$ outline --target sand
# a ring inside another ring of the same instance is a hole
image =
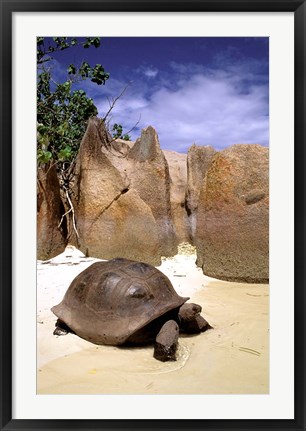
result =
[[[74,277],[98,259],[84,257],[77,249],[71,253],[66,251],[57,257],[47,262],[38,261],[37,266],[38,285],[37,294],[37,394],[265,394],[269,393],[269,286],[264,284],[248,284],[222,281],[205,276],[200,268],[195,266],[196,255],[182,248],[181,253],[171,258],[164,259],[159,269],[169,277],[179,295],[190,297],[192,302],[202,305],[202,314],[214,329],[192,336],[180,336],[177,361],[163,363],[153,358],[153,346],[130,348],[95,345],[72,334],[59,337],[53,335],[56,318],[49,309],[60,301]]]

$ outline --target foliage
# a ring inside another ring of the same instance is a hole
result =
[[[86,130],[88,118],[98,115],[97,109],[92,99],[87,96],[84,90],[79,89],[73,90],[72,88],[75,83],[89,80],[97,85],[104,85],[109,78],[110,74],[106,72],[101,64],[97,64],[92,67],[87,61],[83,61],[79,67],[72,63],[68,66],[66,79],[59,83],[55,81],[54,64],[52,54],[58,51],[62,51],[80,45],[87,49],[92,46],[96,48],[100,47],[100,38],[88,37],[80,41],[76,38],[58,37],[51,38],[37,37],[37,165],[56,164],[60,187],[61,195],[65,210],[60,223],[59,228],[66,215],[67,241],[73,233],[79,238],[77,229],[73,205],[71,198],[72,194],[72,186],[74,179],[74,162],[79,149],[80,142]],[[122,126],[116,124],[113,129],[115,135],[126,140],[130,139],[128,134],[122,135]],[[106,120],[116,101],[123,93],[112,102],[108,112],[101,121],[106,125]]]
[[[116,139],[122,139],[130,142],[131,138],[128,134],[124,134],[123,136],[123,129],[122,125],[115,123],[113,126],[112,130],[113,132],[113,138]]]
[[[77,153],[81,139],[85,132],[87,121],[91,116],[97,115],[97,109],[92,99],[88,97],[84,90],[71,90],[74,83],[84,80],[89,80],[98,85],[104,85],[109,76],[101,64],[97,64],[92,67],[85,61],[78,67],[71,63],[67,70],[67,79],[61,83],[54,82],[52,70],[53,59],[52,54],[58,51],[62,51],[80,44],[86,49],[92,46],[96,48],[100,47],[100,38],[88,37],[80,41],[76,38],[54,37],[50,43],[43,37],[37,37],[37,63],[38,67],[37,86],[37,160],[39,164],[52,161],[59,164],[72,161]]]

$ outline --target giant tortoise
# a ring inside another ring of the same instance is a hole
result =
[[[117,258],[107,261],[96,262],[79,274],[71,283],[62,301],[51,309],[58,318],[54,335],[63,335],[70,331],[93,343],[103,345],[139,345],[155,341],[154,357],[163,361],[175,359],[175,355],[179,330],[193,333],[202,332],[211,327],[200,314],[202,308],[196,304],[185,304],[189,298],[179,296],[174,289],[169,279],[159,270],[148,264],[121,258]]]

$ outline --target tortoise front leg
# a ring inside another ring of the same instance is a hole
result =
[[[62,320],[58,319],[57,320],[55,324],[55,328],[53,334],[59,336],[66,335],[70,332],[72,332],[70,329]]]
[[[180,328],[181,332],[194,333],[198,333],[206,331],[208,329],[212,328],[206,320],[200,315],[202,308],[200,305],[192,303],[184,303],[180,308],[178,316],[179,316]]]
[[[154,358],[164,362],[171,360],[176,360],[176,353],[178,345],[179,329],[178,324],[173,320],[169,320],[164,324],[159,332],[156,337],[154,348]]]

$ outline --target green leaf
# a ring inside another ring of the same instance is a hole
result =
[[[37,127],[37,131],[40,132],[38,133],[42,135],[46,134],[47,130],[47,127],[42,124],[38,124]]]
[[[76,72],[76,67],[72,64],[70,64],[67,70],[68,74],[74,74],[75,76]]]
[[[72,154],[71,153],[71,148],[70,146],[66,146],[66,147],[60,150],[58,154],[58,159],[61,161],[69,160],[70,159]]]
[[[55,37],[47,46],[42,45],[47,39],[37,39],[37,65],[50,61],[51,68],[38,69],[37,82],[37,159],[38,163],[46,163],[52,159],[57,163],[59,168],[63,167],[62,163],[65,163],[65,169],[76,155],[82,138],[86,130],[88,118],[98,115],[97,109],[92,99],[88,98],[84,90],[72,90],[73,82],[72,78],[54,85],[53,58],[48,54],[77,46],[79,38]],[[93,67],[85,60],[79,68],[73,64],[69,64],[67,70],[69,76],[90,80],[98,85],[104,84],[109,75],[105,71],[100,63]],[[82,40],[81,45],[93,46],[97,48],[100,44],[100,38],[89,37]]]
[[[48,163],[51,159],[52,157],[52,153],[49,151],[39,150],[37,156],[38,162],[44,164]]]
[[[65,135],[67,131],[69,126],[67,121],[63,123],[58,127],[58,132],[60,136],[64,136]]]
[[[96,48],[100,46],[100,38],[94,38],[93,40],[93,44]]]

